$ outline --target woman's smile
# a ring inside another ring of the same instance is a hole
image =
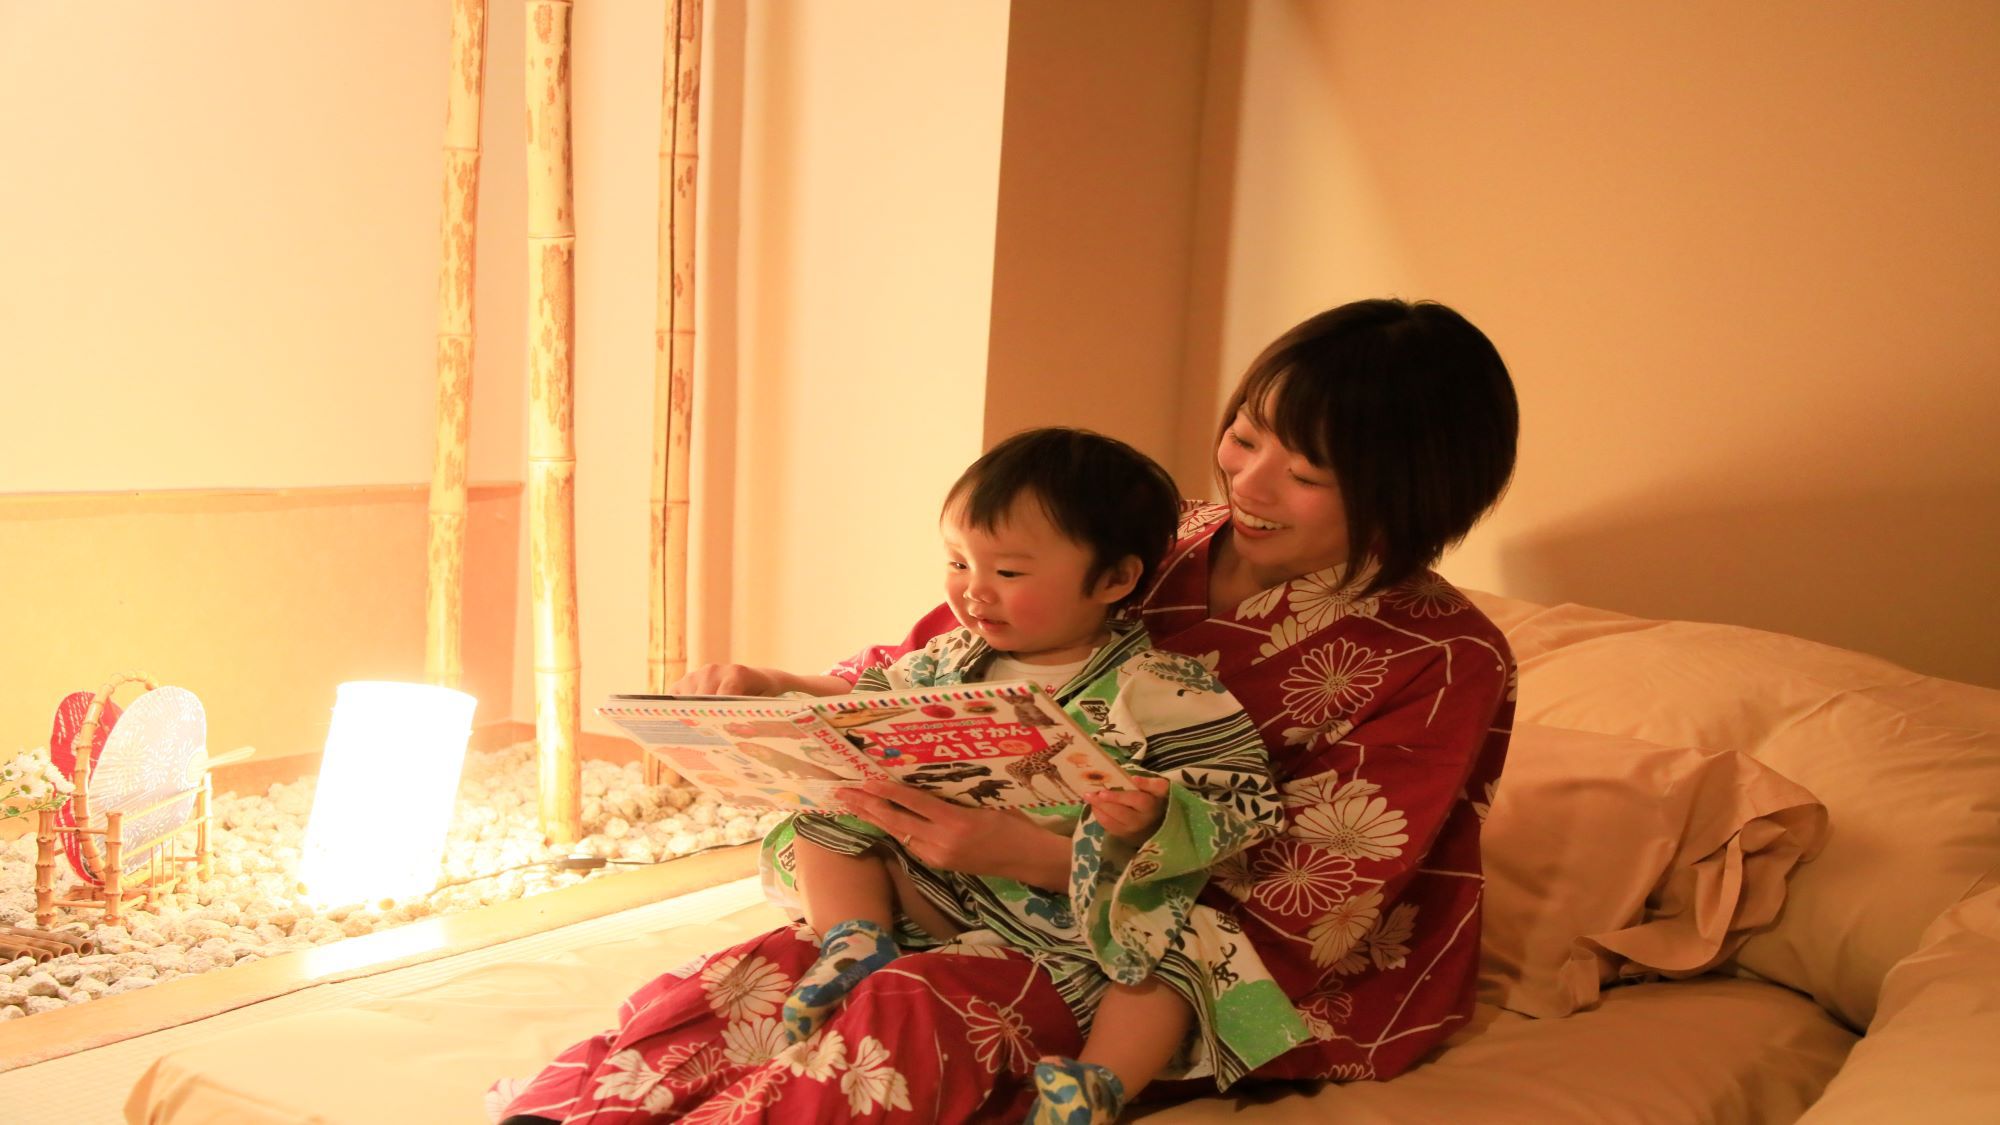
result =
[[[1239,530],[1254,537],[1258,537],[1287,529],[1289,525],[1254,515],[1239,505],[1232,504],[1232,511]]]
[[[1270,586],[1343,562],[1347,553],[1346,518],[1340,490],[1330,471],[1287,448],[1244,410],[1225,431],[1215,457],[1228,488],[1233,546],[1249,567],[1258,589]]]

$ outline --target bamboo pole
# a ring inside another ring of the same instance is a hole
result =
[[[485,0],[452,0],[451,66],[445,127],[443,198],[436,363],[437,401],[433,475],[430,492],[426,616],[426,679],[432,683],[456,689],[462,678],[462,601],[467,501],[467,457],[474,332],[473,311],[485,20]]]
[[[551,843],[571,843],[581,836],[580,774],[577,753],[579,721],[579,674],[574,531],[575,449],[573,415],[574,295],[574,225],[569,128],[569,26],[573,8],[569,0],[528,0],[526,36],[529,294],[529,493],[530,571],[541,828]]]
[[[655,424],[651,486],[648,690],[666,692],[687,668],[687,583],[691,485],[690,458],[694,388],[696,208],[702,27],[701,0],[673,0],[668,9],[662,85],[655,354]],[[679,780],[660,758],[646,757],[646,781],[656,785]]]
[[[650,690],[663,691],[685,673],[687,661],[686,620],[691,437],[694,384],[696,203],[702,15],[701,0],[673,0],[669,8],[665,75],[662,86],[659,223],[660,236],[655,351],[655,395],[656,429],[653,460],[649,662]]]

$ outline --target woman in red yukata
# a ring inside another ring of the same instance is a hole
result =
[[[1140,610],[1154,646],[1204,662],[1248,711],[1265,741],[1285,808],[1286,831],[1216,867],[1200,899],[1241,932],[1312,1034],[1256,1069],[1248,1079],[1387,1080],[1419,1062],[1472,1015],[1480,938],[1480,827],[1503,763],[1513,713],[1514,667],[1500,631],[1430,567],[1497,501],[1513,471],[1517,426],[1516,396],[1501,357],[1477,327],[1441,304],[1368,299],[1317,314],[1281,336],[1254,361],[1222,413],[1215,462],[1228,501],[1187,506],[1176,543]],[[790,1043],[778,1020],[780,1006],[821,954],[816,934],[795,924],[699,959],[644,986],[620,1007],[615,1028],[571,1046],[534,1079],[507,1090],[511,1122],[931,1122],[1114,1119],[1121,1106],[1085,1103],[1056,1109],[1038,1102],[1033,1072],[1038,1059],[1076,1056],[1085,1033],[1034,956],[969,935],[938,948],[906,952],[863,979],[809,1041]],[[1011,811],[963,808],[893,784],[868,783],[850,794],[851,807],[933,866],[1061,890],[1069,882],[1070,842]],[[898,646],[871,649],[824,677],[733,665],[701,668],[678,690],[742,694],[843,693],[866,666],[887,663],[959,623],[941,605]],[[1152,1086],[1149,1100],[1214,1091],[1210,1081]]]

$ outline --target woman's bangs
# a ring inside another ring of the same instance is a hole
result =
[[[1255,397],[1246,399],[1245,408],[1259,427],[1275,435],[1286,448],[1304,456],[1317,468],[1331,472],[1335,468],[1330,445],[1331,425],[1334,404],[1328,388],[1322,380],[1290,378],[1290,371],[1280,370],[1261,380],[1263,386],[1250,388]]]

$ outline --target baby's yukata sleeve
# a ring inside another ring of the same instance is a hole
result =
[[[1085,939],[1107,975],[1122,983],[1137,984],[1151,974],[1163,954],[1179,942],[1212,865],[1280,832],[1284,813],[1262,742],[1250,718],[1202,665],[1185,658],[1150,651],[1128,663],[1120,674],[1120,687],[1101,737],[1110,742],[1144,740],[1127,765],[1130,772],[1170,782],[1163,822],[1151,837],[1136,848],[1110,836],[1088,811],[1075,832],[1070,892]]]
[[[861,675],[871,669],[885,668],[896,663],[913,652],[922,649],[931,641],[953,630],[958,624],[948,605],[941,603],[918,620],[903,640],[897,644],[870,646],[829,668],[825,673],[855,683]],[[879,688],[863,688],[857,685],[856,690],[883,690]]]
[[[794,835],[834,851],[849,855],[859,854],[888,836],[882,829],[854,815],[796,814],[772,833],[785,832],[788,840]],[[855,691],[888,691],[925,685],[925,671],[937,666],[937,644],[930,643],[904,653],[891,664],[870,666],[857,673]]]

